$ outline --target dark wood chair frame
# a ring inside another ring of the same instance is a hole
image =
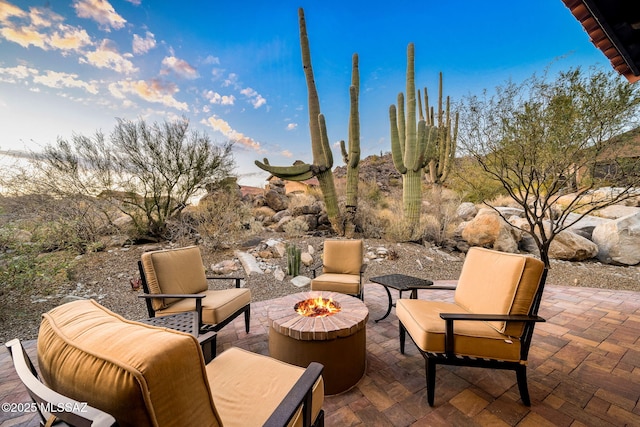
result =
[[[40,425],[44,426],[55,420],[63,423],[56,422],[56,426],[106,427],[117,426],[116,420],[110,415],[83,402],[79,402],[58,393],[48,387],[40,381],[37,371],[21,343],[17,338],[5,343],[13,360],[14,367],[18,376],[26,388],[36,407],[41,419]]]
[[[367,267],[367,266],[368,265],[363,262],[360,268],[360,273],[359,271],[360,279],[360,293],[353,295],[356,297],[362,300],[364,300],[364,284],[363,277]],[[323,267],[323,263],[321,263],[311,267],[312,275],[312,279],[317,277],[317,270],[322,267]]]
[[[100,410],[62,395],[49,388],[39,380],[37,371],[21,343],[17,338],[5,343],[12,358],[16,372],[36,405],[41,418],[41,427],[56,419],[56,426],[97,427],[113,427],[118,425],[114,417]],[[303,427],[324,427],[324,411],[321,409],[316,419],[312,420],[312,407],[313,387],[323,372],[323,365],[313,361],[305,371],[266,422],[264,427],[280,427],[288,425],[302,404]],[[55,409],[54,413],[43,410],[46,408]]]
[[[250,327],[250,304],[245,305],[221,322],[214,325],[204,325],[202,321],[202,299],[207,296],[204,294],[154,294],[150,293],[143,266],[141,261],[138,261],[138,267],[144,294],[138,297],[145,299],[147,310],[150,317],[155,317],[155,311],[152,304],[152,299],[157,298],[192,298],[196,300],[196,306],[195,310],[198,315],[198,323],[201,335],[211,331],[217,332],[244,312],[245,328],[246,333],[249,333]],[[206,280],[234,280],[236,288],[240,288],[241,281],[243,277],[230,277],[207,277]]]
[[[430,406],[434,405],[436,364],[459,366],[467,366],[506,370],[515,370],[517,382],[522,402],[526,406],[531,406],[527,383],[526,364],[522,363],[527,361],[530,346],[536,322],[546,322],[543,318],[537,315],[543,292],[547,274],[546,267],[542,275],[540,284],[534,298],[528,315],[463,314],[459,313],[441,313],[440,317],[445,321],[445,353],[425,352],[416,345],[425,360],[425,364],[427,388],[427,399]],[[521,338],[520,362],[507,361],[496,359],[475,358],[455,354],[454,320],[475,321],[495,321],[524,322],[524,329]],[[400,343],[400,353],[404,354],[406,330],[403,324],[399,321]]]

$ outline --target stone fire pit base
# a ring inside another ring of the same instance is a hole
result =
[[[330,292],[303,292],[278,299],[269,305],[268,312],[270,328],[269,333],[269,347],[270,357],[305,368],[313,360],[324,365],[323,378],[325,386],[325,394],[329,395],[343,392],[351,388],[363,377],[366,367],[366,322],[368,318],[368,310],[361,300],[347,295]],[[305,318],[292,311],[297,302],[310,298],[316,298],[320,293],[323,298],[331,298],[341,305],[341,312],[322,318]]]

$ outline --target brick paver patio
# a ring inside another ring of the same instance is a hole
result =
[[[532,405],[529,409],[521,404],[514,373],[494,370],[438,366],[435,406],[431,409],[426,402],[424,360],[412,344],[408,342],[406,355],[401,355],[398,349],[398,323],[394,310],[388,318],[376,324],[372,321],[384,313],[387,305],[386,294],[380,285],[366,284],[365,302],[371,313],[367,328],[367,373],[353,389],[339,395],[326,397],[324,407],[327,426],[452,426],[640,426],[640,293],[586,288],[548,286],[539,312],[548,322],[536,325],[529,361],[528,376]],[[218,334],[218,353],[232,345],[268,355],[266,308],[270,301],[252,303],[252,321],[250,334],[245,334],[243,320],[237,320]],[[0,402],[29,402],[28,396],[16,377],[7,351],[0,351]],[[0,416],[0,427],[37,425],[37,420],[30,414],[18,414],[3,412]],[[452,293],[448,291],[426,290],[419,293],[421,299],[448,300]],[[35,342],[30,340],[26,346],[33,355]]]

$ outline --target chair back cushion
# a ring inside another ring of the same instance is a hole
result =
[[[64,304],[44,314],[37,342],[38,361],[42,376],[47,385],[59,393],[97,408],[114,416],[120,426],[195,425],[200,426],[219,426],[212,400],[203,358],[197,340],[191,335],[126,320],[91,300],[83,300]]]
[[[460,275],[454,298],[455,303],[472,313],[481,314],[529,314],[533,299],[538,289],[544,268],[544,263],[537,259],[529,256],[500,252],[476,247],[472,247],[468,252]],[[493,328],[500,332],[511,336],[518,337],[522,334],[523,322],[489,322]]]
[[[328,239],[324,241],[323,266],[323,273],[330,273],[359,275],[363,262],[363,241],[359,239],[355,240],[351,239],[350,240]]]
[[[200,293],[208,289],[205,271],[200,251],[196,245],[182,248],[147,252],[142,254],[141,259],[150,294],[193,294]],[[156,311],[165,309],[172,304],[180,300],[173,298],[154,298],[151,303]]]

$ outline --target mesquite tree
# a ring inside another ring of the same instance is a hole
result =
[[[547,71],[541,75],[534,75],[519,84],[510,81],[496,88],[495,95],[471,96],[464,99],[460,135],[461,145],[492,179],[500,183],[508,194],[523,210],[528,226],[520,229],[531,235],[535,241],[546,267],[550,266],[548,254],[550,245],[559,232],[569,227],[594,210],[616,203],[634,195],[634,188],[640,185],[640,158],[622,159],[616,156],[626,140],[613,137],[634,126],[640,103],[640,87],[630,85],[615,73],[592,68],[585,72],[581,67],[558,73],[554,80]],[[605,198],[594,198],[592,189],[603,184],[613,186]],[[598,164],[605,159],[611,164],[606,175],[598,174]],[[566,193],[563,204],[559,203],[559,197]]]

